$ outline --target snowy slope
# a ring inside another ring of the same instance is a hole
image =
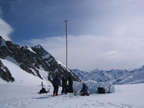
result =
[[[61,95],[58,97],[52,97],[53,91],[53,87],[49,81],[43,80],[42,80],[38,77],[28,73],[23,70],[19,67],[19,64],[14,64],[14,62],[11,58],[11,61],[3,60],[5,59],[0,59],[3,63],[4,65],[8,67],[11,72],[12,76],[15,76],[15,82],[13,82],[9,83],[0,79],[0,108],[88,108],[86,107],[95,108],[101,108],[99,107],[106,108],[113,108],[117,107],[124,108],[143,108],[144,106],[143,102],[144,98],[144,93],[141,91],[144,91],[144,84],[122,85],[110,86],[110,83],[100,83],[93,81],[85,81],[86,85],[88,86],[88,90],[92,93],[90,96],[74,96],[74,94]],[[105,88],[107,93],[109,91],[109,87],[111,87],[110,92],[113,92],[111,93],[101,94],[97,94],[97,87],[102,85]],[[50,93],[42,94],[38,94],[41,88],[41,81],[43,81],[45,86],[46,90],[50,89]],[[79,91],[82,87],[82,83],[74,82],[74,90]],[[45,76],[44,73],[46,72],[41,71],[41,75]],[[59,89],[59,95],[61,92],[61,86]],[[139,69],[139,71],[143,71],[143,69]],[[137,72],[138,70],[136,70],[133,73]],[[102,72],[100,75],[104,75]],[[136,74],[135,77],[137,77]]]
[[[48,81],[44,80],[42,80],[38,77],[34,76],[33,75],[28,73],[21,69],[18,65],[14,64],[15,63],[7,60],[1,59],[0,59],[3,63],[5,66],[9,67],[9,69],[11,72],[12,76],[16,77],[15,78],[15,82],[12,83],[15,83],[25,85],[37,85],[41,83],[41,81],[43,81],[46,85],[48,83],[50,85],[52,84]],[[45,76],[44,74],[47,72],[42,72],[41,70],[41,73],[45,73],[42,75]]]
[[[52,87],[50,93],[44,94],[37,94],[37,92],[42,88],[39,86],[29,86],[19,85],[12,83],[8,83],[6,84],[0,83],[0,108],[118,108],[144,108],[144,102],[143,104],[144,96],[144,84],[123,85],[116,85],[115,88],[116,91],[114,93],[106,94],[92,94],[89,96],[74,96],[73,94],[61,95],[57,97],[52,97],[52,92],[53,88]],[[59,93],[60,95],[61,88],[60,86]]]

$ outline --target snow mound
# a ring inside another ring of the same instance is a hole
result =
[[[88,88],[88,90],[91,94],[95,94],[98,93],[98,87],[103,87],[104,88],[106,93],[110,92],[111,93],[115,92],[115,88],[114,87],[110,81],[108,82],[96,82],[91,80],[87,80],[89,81],[84,82],[86,84]],[[82,84],[83,82],[80,83],[81,82],[75,82],[74,80],[74,86],[73,84],[74,91],[80,92],[79,91],[81,90],[82,86]]]

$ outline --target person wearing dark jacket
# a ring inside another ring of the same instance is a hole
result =
[[[80,91],[82,96],[87,95],[85,96],[89,96],[88,91],[87,93],[88,88],[85,83],[83,83],[83,87],[81,91]]]
[[[56,76],[53,80],[52,82],[53,84],[54,89],[53,94],[53,96],[56,96],[54,95],[59,96],[58,94],[59,84],[61,87],[61,82],[58,75],[56,75]]]
[[[61,94],[65,93],[66,94],[67,94],[67,90],[66,89],[67,85],[67,81],[65,77],[63,77],[62,82],[62,93]],[[64,91],[65,91],[65,92],[64,93]]]
[[[73,81],[70,75],[69,77],[69,93],[73,93]]]

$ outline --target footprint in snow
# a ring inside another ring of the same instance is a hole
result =
[[[98,101],[96,101],[97,103],[96,107],[97,106],[103,106],[105,104]]]
[[[113,104],[113,103],[108,102],[107,104],[108,104],[115,107],[121,107],[121,106]]]
[[[132,108],[132,106],[125,104],[120,104],[123,105],[124,107],[131,108]]]

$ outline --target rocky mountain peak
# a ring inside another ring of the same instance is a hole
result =
[[[27,72],[42,79],[50,80],[51,82],[52,78],[54,78],[56,74],[59,74],[60,78],[62,78],[62,76],[66,76],[67,75],[71,76],[73,80],[77,81],[81,80],[70,70],[69,69],[67,74],[66,69],[64,65],[59,64],[58,60],[57,60],[48,52],[40,45],[37,45],[33,47],[27,46],[28,45],[23,46],[20,48],[18,44],[14,44],[10,41],[5,41],[0,35],[0,58],[2,59],[6,59],[8,57],[12,58],[19,64],[20,68],[21,68]],[[45,75],[41,73],[41,70],[45,71],[46,74]],[[46,75],[48,76],[45,76]]]

